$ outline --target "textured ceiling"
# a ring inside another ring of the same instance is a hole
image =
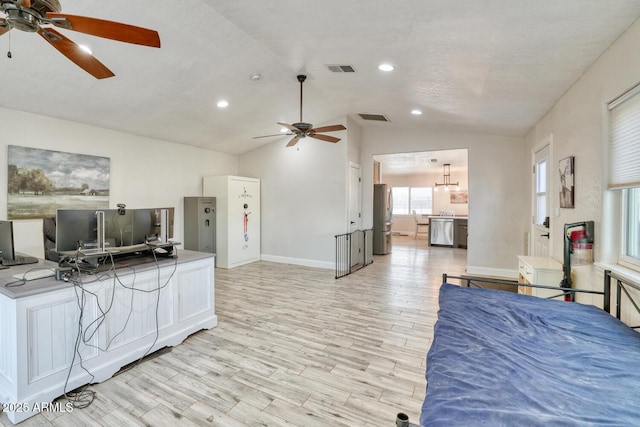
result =
[[[316,124],[329,124],[347,114],[366,126],[434,127],[515,136],[523,135],[640,14],[640,0],[447,0],[321,0],[185,0],[177,1],[161,0],[60,0],[62,12],[122,22],[159,30],[162,49],[140,47],[61,30],[71,40],[90,45],[96,57],[117,75],[111,79],[95,80],[34,34],[13,30],[0,37],[0,106],[236,154],[244,152],[278,139],[252,139],[253,136],[278,133],[277,121],[295,123],[299,118],[299,86],[295,76],[302,72],[309,76],[304,88],[304,120]],[[385,114],[390,123],[361,122],[356,113]],[[356,73],[331,73],[328,64],[346,64],[354,66]],[[385,74],[376,68],[381,61],[395,64],[395,71]],[[228,99],[230,106],[223,110],[216,108],[219,99]],[[421,108],[422,116],[411,116],[410,109]],[[250,80],[251,73],[261,73],[262,80]],[[5,122],[4,132],[18,131]]]
[[[399,153],[375,155],[374,160],[380,162],[382,178],[389,175],[410,175],[417,174],[444,173],[443,164],[450,164],[450,172],[452,175],[461,174],[467,174],[468,166],[468,149],[451,149],[449,150]]]

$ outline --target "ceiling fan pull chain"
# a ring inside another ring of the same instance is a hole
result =
[[[304,79],[300,79],[300,122],[304,121],[303,120],[303,85]]]
[[[7,57],[10,59],[12,58],[11,47],[11,32],[9,32],[8,39],[9,48],[7,53]]]

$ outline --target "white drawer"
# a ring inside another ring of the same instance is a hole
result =
[[[525,280],[529,283],[534,283],[534,269],[530,266],[526,264],[521,262],[519,265],[519,272]]]

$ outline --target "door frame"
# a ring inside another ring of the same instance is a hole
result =
[[[528,245],[528,253],[533,255],[534,251],[535,239],[536,234],[542,231],[535,221],[537,204],[536,195],[536,184],[537,172],[535,169],[537,164],[536,159],[536,154],[548,147],[547,182],[546,196],[547,194],[546,207],[547,214],[550,222],[554,211],[554,204],[553,189],[555,188],[553,177],[555,176],[554,172],[553,133],[547,135],[535,145],[531,152],[531,200],[530,223]],[[548,228],[543,231],[549,233],[548,242],[548,252],[547,256],[553,257],[553,228],[550,223]]]
[[[362,167],[357,163],[349,161],[348,176],[349,187],[347,205],[347,229],[349,233],[362,229]],[[352,234],[351,247],[351,267],[357,264],[364,253],[363,240],[360,233]],[[357,183],[352,178],[352,172],[357,173]],[[355,207],[357,212],[351,211]],[[351,222],[355,219],[354,223]]]

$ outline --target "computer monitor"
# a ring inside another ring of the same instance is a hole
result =
[[[133,240],[134,228],[134,215],[130,209],[122,211],[116,210],[104,210],[105,214],[105,239],[107,243],[107,247],[116,247],[127,246],[135,244]]]
[[[7,260],[14,260],[15,256],[13,234],[13,226],[12,221],[0,221],[0,250],[2,253],[2,259]]]
[[[122,246],[136,245],[145,243],[146,239],[161,239],[164,230],[169,239],[173,238],[174,208],[154,208],[150,209],[126,209],[123,214],[115,209],[99,210],[104,213],[104,230],[106,245],[106,249],[116,249]],[[56,216],[56,252],[71,252],[80,249],[95,249],[97,244],[97,210],[91,209],[58,209]],[[167,218],[165,230],[162,229],[161,211],[167,211]]]
[[[163,238],[166,234],[166,239],[173,239],[174,212],[174,208],[153,208],[151,209],[133,209],[133,236],[132,238],[133,244],[140,244],[150,240],[164,240]],[[162,216],[163,212],[166,214],[164,222]]]
[[[152,235],[154,228],[154,221],[153,214],[151,209],[133,209],[133,227],[132,244],[143,244],[148,237]]]
[[[114,248],[135,244],[133,237],[134,233],[133,228],[134,214],[129,210],[124,211],[124,214],[115,209],[98,210],[92,209],[58,209],[56,216],[56,252],[73,251],[80,249],[95,249],[97,244],[98,222],[97,212],[104,212],[104,225],[105,249]]]
[[[76,251],[82,248],[88,248],[97,243],[97,218],[95,209],[90,210],[58,209],[56,213],[56,252]]]

